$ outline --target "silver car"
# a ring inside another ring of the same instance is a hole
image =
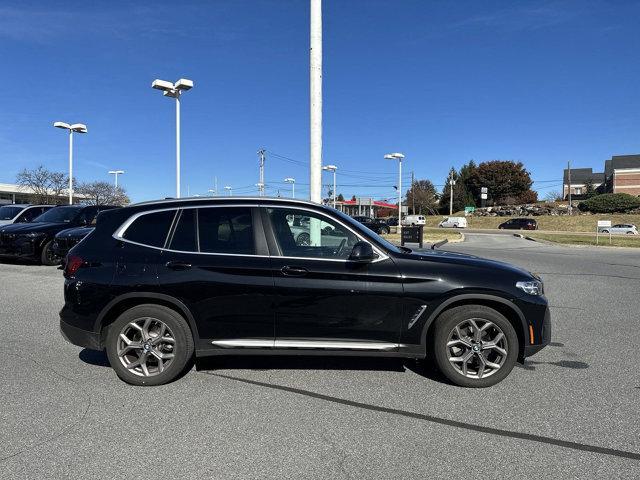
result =
[[[0,225],[4,225],[16,223],[25,223],[30,222],[43,213],[54,207],[49,205],[14,204],[9,204],[0,207]]]
[[[639,233],[636,225],[632,224],[617,224],[610,227],[603,227],[600,231],[601,233],[622,234],[638,235]]]

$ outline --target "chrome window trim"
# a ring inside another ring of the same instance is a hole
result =
[[[172,207],[147,210],[133,214],[128,218],[122,224],[111,236],[116,240],[139,246],[168,252],[197,255],[229,256],[242,257],[275,258],[340,262],[346,263],[352,261],[348,259],[327,258],[317,257],[305,257],[277,255],[241,254],[217,252],[201,252],[174,250],[169,248],[159,247],[132,241],[123,237],[124,234],[134,221],[142,216],[154,213],[169,211],[177,211],[188,209],[213,208],[232,208],[236,207],[255,208],[268,208],[270,205],[254,204],[220,204],[218,205],[197,205],[180,207],[176,206]],[[324,216],[343,226],[361,240],[371,244],[374,251],[378,254],[378,258],[370,263],[375,263],[383,261],[390,257],[381,250],[373,243],[364,237],[352,228],[341,221],[321,212],[300,206],[275,206],[275,208],[286,208],[314,212]],[[193,199],[194,202],[199,199]]]

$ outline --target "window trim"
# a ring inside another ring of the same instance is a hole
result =
[[[270,208],[304,210],[304,211],[316,213],[325,217],[342,226],[353,233],[359,240],[370,244],[378,257],[370,263],[375,263],[386,260],[390,257],[384,252],[372,241],[362,236],[362,234],[340,220],[318,210],[295,206],[287,206],[279,205],[275,206],[267,205],[259,205],[264,210],[266,215],[264,216],[269,223],[269,232],[281,253],[282,250],[272,225],[270,216],[267,210]],[[272,254],[271,257],[279,258],[308,260],[325,261],[342,262],[347,263],[353,260],[345,259],[317,257],[288,256],[280,254]]]

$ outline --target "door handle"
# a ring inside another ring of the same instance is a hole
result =
[[[170,261],[166,263],[166,267],[172,270],[178,271],[187,270],[191,269],[192,265],[190,263],[175,261]]]
[[[292,276],[299,277],[304,276],[308,273],[309,273],[307,269],[306,268],[298,267],[284,266],[281,270],[282,274],[286,276]]]

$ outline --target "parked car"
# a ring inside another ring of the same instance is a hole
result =
[[[429,355],[449,381],[466,387],[487,387],[504,379],[516,363],[542,349],[550,340],[551,320],[542,282],[537,276],[511,265],[477,257],[434,250],[417,253],[393,245],[352,218],[329,207],[292,199],[218,197],[147,202],[100,213],[95,230],[70,252],[65,266],[64,305],[60,313],[61,334],[71,343],[88,349],[105,350],[113,369],[122,380],[135,385],[160,385],[176,379],[190,366],[193,356],[247,354],[352,355],[423,358]],[[319,240],[312,245],[299,245],[293,236],[296,217],[309,219],[310,230]],[[339,243],[331,236],[312,232],[322,224],[341,234]]]
[[[379,220],[364,216],[354,216],[353,219],[365,226],[374,232],[378,234],[388,234],[390,231],[390,227],[384,220]]]
[[[502,223],[498,227],[498,229],[505,229],[528,230],[538,230],[538,225],[536,220],[529,218],[514,218]]]
[[[64,259],[70,250],[89,234],[93,231],[94,226],[85,226],[81,227],[76,227],[63,230],[55,235],[52,247],[54,255],[64,261]]]
[[[638,235],[638,230],[635,224],[617,224],[610,227],[600,227],[600,233],[623,234]]]
[[[467,219],[464,217],[446,217],[437,225],[441,228],[467,228]]]
[[[386,219],[385,218],[384,223],[387,225],[391,227],[392,226],[398,226],[398,218],[396,217],[390,217]]]
[[[28,223],[7,225],[0,228],[0,256],[22,258],[38,261],[45,265],[56,265],[60,263],[60,257],[56,256],[53,250],[53,240],[55,235],[61,231],[72,227],[89,226],[101,210],[113,208],[109,206],[97,206],[69,205],[55,207],[48,210]]]
[[[54,207],[53,205],[42,205],[20,204],[12,204],[8,205],[0,206],[0,226],[17,223],[28,223],[46,211]]]
[[[402,225],[405,226],[414,226],[425,225],[426,221],[426,219],[424,215],[408,215],[403,218]]]

